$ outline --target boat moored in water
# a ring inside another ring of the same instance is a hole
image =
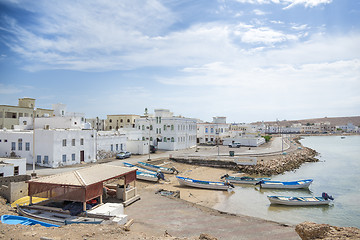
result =
[[[240,177],[230,176],[227,174],[223,176],[222,175],[221,179],[225,179],[225,181],[227,181],[231,183],[240,184],[255,184],[259,182],[259,181],[266,180],[271,180],[271,178],[255,178],[246,176]]]
[[[307,180],[289,181],[267,181],[263,180],[256,183],[256,185],[260,185],[261,188],[281,189],[297,189],[308,188],[313,181],[313,179],[305,179]]]
[[[234,187],[231,183],[227,182],[217,182],[207,181],[197,180],[189,178],[182,177],[176,176],[180,184],[181,185],[193,187],[198,188],[210,189],[219,190],[227,190]]]
[[[321,197],[299,197],[279,196],[267,196],[271,204],[277,204],[291,206],[309,206],[324,205],[328,205],[334,198],[331,196],[327,195],[327,193],[323,193]]]

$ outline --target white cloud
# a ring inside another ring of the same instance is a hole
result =
[[[329,4],[333,1],[331,0],[235,0],[240,3],[257,4],[259,5],[264,4],[277,4],[288,5],[283,9],[288,9],[297,5],[303,5],[306,7],[315,7],[319,5],[325,4]]]
[[[257,43],[272,44],[286,41],[291,40],[298,40],[298,36],[291,34],[286,34],[279,31],[276,31],[267,27],[262,27],[260,28],[252,28],[247,31],[243,32],[236,32],[238,33],[236,34],[241,36],[241,40],[246,43]]]
[[[268,14],[267,13],[263,11],[258,9],[254,9],[253,12],[255,15],[260,15],[258,16],[264,15]]]

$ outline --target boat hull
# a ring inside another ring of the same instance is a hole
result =
[[[170,168],[161,167],[145,163],[141,162],[138,162],[139,165],[143,168],[153,171],[155,171],[155,172],[159,170],[163,173],[169,174],[173,174],[174,172],[174,170]]]
[[[47,223],[47,222],[40,221],[26,217],[21,216],[9,215],[2,215],[1,218],[1,222],[5,224],[10,224],[14,225],[18,224],[27,225],[35,225],[39,224],[45,227],[59,227],[59,225]]]
[[[35,208],[34,209],[30,206],[19,206],[18,204],[17,209],[18,214],[22,215],[22,216],[26,217],[40,221],[52,224],[59,225],[75,224],[80,223],[95,224],[99,224],[103,222],[104,221],[103,219],[89,218],[84,217],[72,216],[69,214],[65,213],[48,211],[44,210],[40,210]]]
[[[314,180],[310,179],[308,180],[304,180],[289,182],[271,181],[264,181],[260,183],[260,187],[266,189],[299,189],[308,188],[312,182]]]
[[[181,177],[177,177],[179,184],[184,186],[188,186],[196,188],[210,189],[215,190],[227,190],[231,187],[230,186],[225,184],[226,183],[218,182],[214,182],[202,181],[186,178]]]
[[[274,196],[268,196],[268,198],[271,204],[275,204],[291,206],[311,206],[324,205],[328,205],[330,202],[330,200],[326,200],[321,197],[294,197]]]
[[[158,179],[155,174],[150,174],[145,172],[137,171],[136,174],[136,178],[140,180],[155,182],[159,181],[158,180]]]
[[[259,181],[266,180],[270,180],[270,178],[260,178],[246,179],[238,177],[228,177],[226,178],[225,179],[225,180],[231,183],[240,184],[251,184],[253,185],[259,182]]]

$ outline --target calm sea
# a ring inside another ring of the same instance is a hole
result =
[[[289,224],[296,224],[306,221],[310,221],[318,223],[325,223],[338,226],[351,226],[360,228],[360,136],[347,136],[343,139],[339,136],[310,136],[301,140],[302,144],[315,150],[321,154],[317,157],[321,161],[314,163],[305,163],[297,170],[272,177],[273,180],[296,180],[312,178],[314,181],[308,190],[282,190],[260,189],[258,187],[243,185],[237,185],[234,191],[226,194],[226,198],[219,204],[215,206],[216,209],[232,213],[247,215]],[[301,196],[321,196],[322,192],[326,192],[335,198],[332,204],[328,206],[295,207],[276,205],[270,205],[266,195]]]

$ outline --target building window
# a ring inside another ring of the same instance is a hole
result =
[[[214,129],[212,127],[211,129],[211,133],[214,133]]]
[[[12,142],[11,145],[11,150],[14,151],[16,150],[16,142]]]
[[[123,144],[120,144],[120,150],[123,151]]]
[[[66,145],[66,139],[63,139],[62,142],[62,146],[65,147]]]
[[[84,139],[82,137],[80,140],[80,145],[84,145]]]
[[[150,137],[150,141],[153,141],[153,137]]]
[[[72,161],[75,161],[75,154],[72,154]]]
[[[30,151],[30,142],[26,142],[25,145],[25,149],[26,151]]]
[[[19,166],[15,166],[14,169],[14,176],[20,175],[19,174]]]
[[[127,123],[130,123],[130,119],[127,119]]]
[[[143,124],[142,126],[142,130],[145,130],[145,126]]]
[[[171,140],[171,142],[174,142],[174,137],[172,137]]]
[[[167,138],[165,136],[164,138],[164,142],[167,142]]]
[[[72,139],[72,146],[75,146],[75,139]]]
[[[116,144],[116,151],[118,151],[118,144]]]
[[[22,151],[22,139],[18,139],[18,150],[21,151]]]
[[[166,129],[166,125],[164,125],[164,131],[166,131],[167,127]]]
[[[153,126],[151,124],[150,126],[150,130],[153,130]]]
[[[62,162],[66,163],[66,154],[65,154],[63,155],[62,156]]]
[[[208,133],[208,128],[205,128],[205,133]]]
[[[145,141],[145,137],[142,137],[142,141]]]
[[[112,119],[109,119],[109,122],[112,123]]]
[[[113,144],[111,144],[111,145],[110,148],[111,146],[111,151],[113,151]]]
[[[173,132],[174,129],[174,125],[171,125],[171,129]]]
[[[41,163],[41,155],[37,155],[37,163]]]
[[[49,164],[48,156],[44,156],[44,164]]]

